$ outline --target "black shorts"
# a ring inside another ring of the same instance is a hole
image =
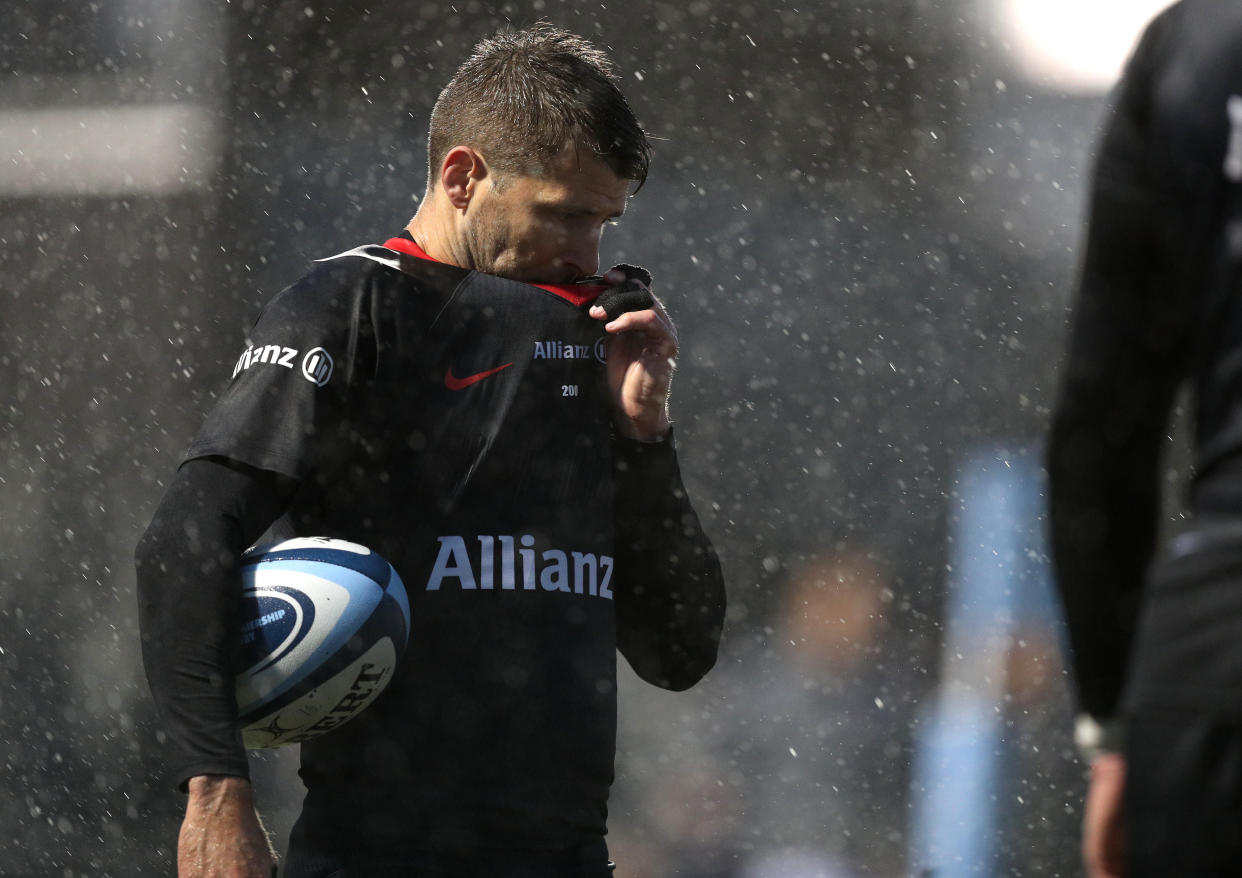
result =
[[[1189,711],[1147,709],[1133,715],[1127,723],[1124,817],[1128,869],[1127,878],[1168,878],[1172,876],[1194,876],[1198,878],[1220,878],[1242,875],[1242,722]]]

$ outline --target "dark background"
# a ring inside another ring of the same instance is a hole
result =
[[[651,856],[650,874],[732,874],[764,836],[741,807],[715,835],[655,839],[651,784],[679,745],[659,730],[728,726],[763,683],[761,657],[773,646],[782,592],[807,558],[846,551],[870,557],[886,582],[887,691],[907,736],[917,737],[919,709],[937,688],[958,465],[972,449],[999,441],[1035,458],[1051,402],[1080,227],[1089,151],[1103,108],[1102,96],[1076,97],[1024,85],[1006,60],[1003,43],[967,0],[832,2],[479,2],[128,2],[15,4],[0,9],[0,126],[28,126],[31,111],[193,103],[213,123],[216,139],[188,145],[210,159],[208,171],[171,191],[96,191],[67,177],[36,192],[0,191],[0,828],[0,875],[168,875],[182,800],[162,779],[160,735],[138,660],[132,549],[202,415],[227,378],[257,307],[317,258],[395,234],[414,212],[425,183],[425,124],[438,90],[476,39],[504,25],[548,17],[609,49],[640,119],[659,139],[651,178],[604,242],[604,261],[649,265],[683,335],[674,409],[688,485],[725,562],[732,606],[720,676],[685,696],[649,695],[625,680],[619,777],[613,824],[623,868]],[[1070,753],[1063,677],[1059,673],[1023,713],[1039,744],[1026,799],[1006,810],[1013,874],[1074,874],[1081,768]],[[261,794],[279,835],[295,805],[289,757],[257,759]],[[752,745],[726,735],[720,763],[745,776]],[[730,854],[695,872],[695,844]]]

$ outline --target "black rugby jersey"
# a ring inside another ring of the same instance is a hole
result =
[[[1242,547],[1242,353],[1242,298],[1239,294],[1242,163],[1242,6],[1210,0],[1183,0],[1162,13],[1147,29],[1119,85],[1095,166],[1089,225],[1068,355],[1049,439],[1051,529],[1058,584],[1065,604],[1080,704],[1090,715],[1112,717],[1127,704],[1242,711],[1242,591],[1218,575],[1236,567]],[[1177,390],[1187,381],[1194,391],[1195,446],[1190,505],[1194,518],[1187,536],[1173,543],[1170,557],[1152,572],[1161,508],[1161,455]]]
[[[431,261],[406,237],[327,258],[263,309],[235,366],[233,378],[187,453],[187,459],[222,458],[293,478],[298,486],[287,512],[298,534],[343,538],[369,546],[394,564],[409,592],[412,626],[408,651],[388,690],[363,714],[324,737],[302,745],[302,774],[308,788],[301,833],[371,850],[568,847],[603,837],[615,747],[617,646],[645,679],[670,688],[685,688],[713,663],[725,602],[718,564],[681,487],[671,442],[646,445],[613,437],[602,324],[585,313],[599,288],[533,286]]]

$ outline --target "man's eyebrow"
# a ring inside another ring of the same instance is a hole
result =
[[[604,214],[606,220],[613,220],[620,219],[624,214],[625,208],[623,207],[619,210],[604,212],[608,209],[599,209],[595,207],[582,204],[571,204],[562,206],[550,205],[555,209],[571,214],[585,216]]]

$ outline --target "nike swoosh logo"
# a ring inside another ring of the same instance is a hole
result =
[[[461,390],[465,388],[497,373],[514,364],[511,362],[495,368],[469,376],[463,378],[459,378],[453,375],[451,365],[447,370],[445,376],[445,384],[448,389],[455,391]]]

